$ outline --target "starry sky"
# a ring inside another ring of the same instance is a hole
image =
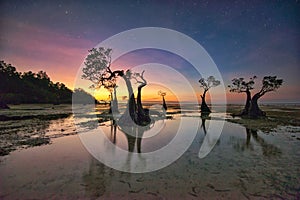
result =
[[[0,38],[0,53],[1,59],[16,66],[19,71],[46,71],[53,81],[64,82],[68,87],[73,88],[73,83],[79,68],[87,54],[87,50],[92,48],[102,41],[120,32],[139,27],[161,27],[175,30],[185,34],[195,40],[204,47],[219,68],[225,84],[229,84],[231,79],[235,77],[250,77],[254,75],[259,76],[256,87],[259,88],[261,78],[266,75],[276,75],[284,80],[284,86],[276,93],[271,93],[265,96],[263,102],[300,102],[299,76],[300,72],[300,1],[266,1],[262,0],[252,1],[160,1],[151,0],[121,1],[31,1],[1,0],[0,25],[1,29]],[[123,58],[118,64],[127,67],[132,64],[159,61],[177,68],[196,85],[200,77],[195,76],[188,63],[167,52],[150,49],[131,53]],[[244,102],[243,95],[228,93],[228,103]],[[198,88],[200,94],[202,89]]]

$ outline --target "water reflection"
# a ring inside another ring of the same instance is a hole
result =
[[[91,199],[96,199],[99,197],[104,195],[106,191],[106,186],[110,185],[109,184],[110,179],[105,179],[105,175],[109,169],[104,166],[103,164],[92,158],[90,162],[89,168],[87,173],[84,174],[82,179],[83,179],[85,190],[85,196],[89,197]]]
[[[262,147],[263,155],[267,157],[276,157],[281,155],[282,153],[280,149],[272,144],[267,143],[264,139],[257,134],[257,130],[250,129],[246,128],[247,138],[249,134],[249,141],[250,139],[250,134],[256,142]]]
[[[255,144],[258,144],[261,149],[263,157],[264,156],[270,158],[276,157],[280,157],[282,153],[281,149],[274,145],[269,143],[261,136],[259,134],[257,130],[244,127],[246,133],[246,137],[247,138],[243,139],[239,137],[231,136],[231,143],[233,144],[233,148],[237,151],[239,152],[243,152],[246,150],[254,151],[255,149]],[[205,145],[209,148],[213,148],[213,144],[220,145],[220,141],[222,140],[222,136],[216,143],[216,137],[215,139],[213,131],[214,130],[210,131],[214,126],[218,126],[217,120],[211,119],[213,118],[209,115],[211,114],[201,113],[201,127],[205,136],[204,141]],[[207,120],[209,123],[209,127],[207,127]],[[254,141],[255,143],[251,142]]]
[[[110,117],[105,113],[97,114],[98,122],[105,123],[110,128],[103,131],[106,132],[109,130],[110,134],[106,134],[108,138],[111,142],[117,146],[121,146],[129,152],[133,152],[142,153],[143,140],[146,140],[147,146],[145,152],[149,152],[149,149],[153,150],[157,150],[157,147],[162,147],[166,144],[173,138],[173,134],[169,134],[169,137],[158,140],[160,137],[155,136],[152,138],[144,138],[145,133],[154,128],[156,122],[162,120],[162,116],[156,114],[155,117],[151,116],[151,121],[149,125],[143,126],[137,126],[122,124],[117,124],[115,119],[113,119],[111,115]],[[231,142],[235,151],[242,152],[246,150],[254,151],[255,147],[254,147],[257,143],[261,149],[263,156],[270,157],[276,157],[281,156],[282,152],[278,147],[274,145],[267,142],[263,137],[259,135],[258,131],[253,129],[249,129],[245,127],[245,139],[239,138],[241,137],[229,136],[233,138]],[[220,145],[221,139],[214,135],[214,127],[217,127],[219,125],[217,120],[208,113],[208,114],[202,112],[201,116],[201,127],[203,131],[205,137],[203,141],[208,148],[212,149],[214,145]],[[168,126],[169,130],[165,130],[162,132],[169,132],[176,131],[176,127]],[[153,142],[149,142],[150,139]],[[161,145],[154,144],[156,143]]]
[[[73,130],[71,119],[71,114],[54,114],[50,112],[48,115],[35,115],[13,116],[9,116],[4,119],[0,120],[0,142],[1,140],[0,149],[0,156],[6,155],[10,152],[19,148],[24,148],[43,145],[44,144],[49,144],[51,139],[68,135],[75,134]],[[22,112],[21,108],[19,112]],[[15,112],[14,110],[10,112]]]
[[[218,140],[216,149],[204,159],[195,158],[193,153],[199,151],[199,143],[195,142],[185,156],[169,167],[162,170],[148,174],[139,175],[119,172],[112,170],[95,160],[91,162],[89,173],[84,176],[86,189],[86,194],[88,198],[108,197],[115,194],[118,198],[122,195],[129,196],[133,199],[140,199],[150,194],[149,193],[158,195],[165,192],[163,184],[167,184],[171,188],[176,181],[177,188],[169,189],[171,194],[163,194],[171,198],[173,194],[183,191],[188,195],[183,197],[189,198],[191,193],[198,197],[202,195],[205,196],[226,194],[228,199],[232,195],[237,195],[239,199],[247,197],[251,198],[254,193],[267,197],[272,192],[273,186],[272,178],[268,178],[265,174],[274,174],[277,168],[272,168],[274,159],[267,159],[271,157],[281,158],[281,150],[270,142],[272,142],[260,132],[242,127],[242,126],[226,122],[226,125],[220,139]],[[107,130],[110,130],[112,142],[115,134],[118,139],[123,139],[126,143],[129,152],[141,152],[141,136],[148,130],[141,130],[135,129],[136,136],[126,135],[121,128],[111,121]],[[218,125],[218,120],[212,119],[211,115],[204,115],[200,118],[189,118],[192,120],[202,120],[201,128],[203,131],[198,135],[198,139],[207,138],[208,145],[212,145],[216,141],[214,136],[213,127]],[[125,167],[129,169],[135,167],[131,160],[135,159],[133,154],[127,154]],[[142,158],[142,154],[138,154],[139,158],[139,162],[145,162],[145,166],[150,163]],[[257,154],[249,154],[249,150],[259,152],[261,151],[264,156]],[[190,188],[203,188],[203,193],[199,192],[200,190]],[[173,119],[167,122],[167,124],[172,123]],[[155,186],[150,184],[155,182]]]
[[[265,156],[269,158],[274,157],[280,157],[282,153],[282,152],[279,148],[272,144],[269,144],[263,137],[259,136],[258,131],[253,129],[250,129],[245,127],[246,133],[246,139],[244,140],[242,139],[234,141],[233,144],[234,149],[239,152],[244,152],[242,151],[248,150],[253,151],[254,149],[254,144],[250,141],[253,141],[251,139],[252,137],[256,144],[257,144],[261,147],[263,156]]]
[[[164,120],[159,120],[157,119],[152,121],[149,125],[143,126],[133,126],[123,125],[117,124],[115,120],[110,120],[108,127],[109,127],[109,133],[106,133],[108,130],[103,127],[104,132],[108,138],[114,145],[123,147],[129,152],[133,152],[142,153],[142,145],[143,137],[146,141],[146,143],[153,142],[158,136],[154,135],[164,126]],[[126,147],[125,147],[124,142],[124,138],[126,141]],[[149,149],[149,148],[145,149],[148,153]],[[165,141],[161,141],[157,144],[164,142]],[[158,146],[160,145],[155,145]]]
[[[111,123],[110,128],[111,126],[110,133],[110,138],[109,136],[110,141],[114,144],[116,144],[116,137],[117,129],[117,125],[115,120],[111,120]]]
[[[220,143],[220,141],[221,131],[217,130],[220,128],[218,127],[223,127],[223,120],[211,120],[210,113],[201,113],[201,119],[202,123],[201,126],[203,130],[205,136],[202,144],[200,148],[198,156],[200,157],[198,158],[203,158],[207,156],[213,149],[215,145],[219,145]],[[206,120],[210,121],[209,122],[209,126],[207,130],[206,126]]]
[[[144,137],[147,140],[156,140],[156,134],[163,128],[164,124],[164,120],[167,119],[166,113],[162,112],[161,108],[159,109],[152,109],[150,110],[142,108],[148,115],[149,120],[141,125],[136,124],[135,122],[129,114],[129,104],[127,104],[125,108],[125,112],[123,114],[111,115],[105,111],[97,114],[97,119],[89,120],[80,123],[81,128],[86,128],[90,130],[100,128],[104,133],[111,143],[115,146],[121,147],[129,152],[133,152],[142,153],[142,143]],[[159,142],[157,144],[164,142],[164,140]],[[126,148],[124,144],[124,143],[126,143]],[[96,121],[99,123],[94,123]],[[174,129],[174,134],[176,131]],[[159,123],[155,123],[159,121]],[[160,145],[153,145],[156,146]]]
[[[179,198],[186,199],[196,198],[227,199],[253,199],[270,199],[274,198],[295,199],[299,196],[299,140],[290,140],[283,134],[267,135],[259,131],[248,129],[239,125],[226,122],[220,140],[220,145],[214,147],[213,151],[202,160],[197,155],[201,142],[207,138],[208,146],[216,139],[213,128],[218,126],[218,118],[212,113],[208,116],[199,117],[199,113],[195,112],[183,119],[200,122],[198,126],[200,130],[193,143],[183,156],[167,167],[154,172],[143,174],[134,174],[121,172],[110,168],[90,156],[82,146],[78,136],[63,137],[55,139],[53,144],[12,153],[10,157],[3,159],[0,168],[1,185],[0,196],[5,199],[33,198],[38,199],[93,199],[101,198],[106,199],[141,199],[145,198],[152,199],[172,199],[175,195]],[[166,145],[163,141],[169,142],[180,123],[179,113],[172,120],[166,120],[160,135],[141,139],[140,135],[146,136],[151,131],[162,121],[156,120],[154,124],[145,130],[135,130],[136,135],[127,137],[121,128],[111,118],[104,122],[98,123],[98,127],[102,129],[109,142],[115,144],[113,148],[122,147],[125,151],[149,152]],[[151,164],[154,160],[144,160],[143,154],[137,153],[129,153],[124,156],[117,157],[128,171],[136,168],[135,161],[144,162],[146,167]],[[93,138],[100,152],[107,152],[105,145],[94,138],[95,133],[87,134]],[[64,126],[63,134],[68,132],[66,126],[72,118],[61,120]],[[61,126],[55,121],[53,132],[61,132]],[[184,135],[190,133],[188,128]],[[108,152],[109,156],[115,154]]]
[[[134,148],[136,143],[137,145],[137,152],[140,153],[141,153],[141,147],[142,137],[144,133],[145,132],[144,127],[137,127],[135,131],[133,130],[138,135],[134,136],[130,135],[132,134],[127,134],[125,131],[125,134],[127,139],[128,145],[128,151],[130,152],[134,152]]]
[[[206,123],[205,124],[206,120],[210,120],[211,119],[210,114],[211,113],[201,113],[201,122],[202,120],[201,126],[203,129],[205,136],[207,134]]]

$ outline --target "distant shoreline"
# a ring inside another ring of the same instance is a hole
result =
[[[291,106],[295,105],[296,106],[300,106],[300,102],[267,102],[265,103],[260,103],[260,105],[265,106],[280,106],[280,105],[284,106],[286,105]],[[59,104],[45,103],[27,103],[13,104],[9,103],[6,105],[10,106],[19,105],[54,105],[52,106],[61,105],[71,105],[74,103],[63,103]],[[215,103],[217,104],[213,104],[215,106],[244,106],[244,104],[242,103],[235,103],[221,104]],[[182,105],[194,104],[194,102],[175,102],[171,101],[173,102],[167,102],[168,105],[173,105],[184,104]],[[143,101],[144,104],[162,104],[162,102],[160,101]],[[109,103],[98,103],[95,105],[109,105]],[[128,102],[122,101],[118,102],[121,104],[125,104]],[[211,104],[208,103],[209,106],[212,106],[212,104]],[[79,102],[78,104],[80,104]],[[199,104],[198,102],[197,104]]]

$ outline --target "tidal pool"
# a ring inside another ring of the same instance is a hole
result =
[[[7,199],[155,199],[289,199],[295,199],[300,198],[300,142],[284,129],[266,134],[260,131],[247,129],[241,125],[225,122],[222,133],[219,139],[215,138],[212,127],[218,126],[220,121],[229,116],[222,113],[216,113],[207,118],[202,120],[198,111],[173,114],[171,118],[161,121],[156,121],[152,128],[159,130],[159,134],[141,140],[139,146],[136,138],[128,143],[128,138],[119,127],[114,126],[111,121],[101,122],[96,129],[100,129],[110,142],[118,148],[138,153],[151,152],[158,150],[163,147],[175,137],[180,121],[185,120],[190,124],[199,123],[196,135],[191,145],[180,158],[165,168],[153,172],[136,174],[119,171],[106,166],[91,156],[85,148],[77,134],[60,135],[62,137],[51,137],[51,144],[14,151],[8,155],[0,158],[0,199]],[[54,119],[45,129],[46,135],[52,136],[63,130],[67,132],[74,129],[72,125],[73,116],[63,119]],[[199,159],[199,150],[204,140],[208,141],[208,145],[215,144],[211,152],[205,158]],[[93,118],[83,118],[81,122],[89,122]],[[81,134],[94,134],[80,130],[76,129]],[[99,151],[105,151],[104,147],[99,144]],[[188,127],[185,134],[190,134]]]

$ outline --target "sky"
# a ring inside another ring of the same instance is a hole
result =
[[[264,96],[262,102],[300,102],[299,76],[300,72],[300,1],[266,1],[262,0],[252,1],[157,1],[153,0],[137,1],[41,1],[31,1],[1,0],[0,5],[1,10],[0,15],[0,59],[12,64],[20,71],[46,71],[53,81],[64,82],[68,87],[73,88],[77,73],[89,50],[102,41],[118,33],[135,28],[146,27],[161,27],[178,31],[190,37],[196,41],[206,50],[217,66],[222,76],[225,85],[229,85],[233,78],[258,76],[255,87],[259,90],[263,76],[270,75],[276,75],[284,80],[284,84],[276,93],[272,92]],[[197,85],[197,81],[201,78],[187,61],[171,53],[153,49],[146,49],[129,53],[118,60],[116,66],[124,69],[140,64],[155,62],[170,66],[182,73],[189,81],[199,95],[203,91]],[[240,94],[232,94],[227,91],[228,103],[244,102],[245,95]],[[144,95],[150,97],[150,91]],[[151,77],[148,73],[148,78],[151,83]],[[103,90],[103,94],[107,95]]]

